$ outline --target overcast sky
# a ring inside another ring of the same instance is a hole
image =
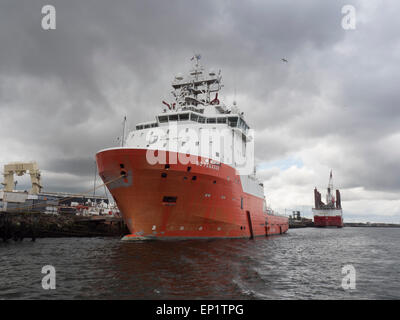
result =
[[[400,222],[400,25],[398,1],[323,1],[319,0],[229,1],[148,0],[144,1],[68,0],[0,0],[0,167],[11,161],[36,160],[41,168],[45,190],[83,192],[92,186],[94,173],[94,155],[100,149],[117,145],[116,138],[121,134],[123,117],[126,113],[131,129],[138,122],[153,120],[155,114],[162,110],[162,99],[169,99],[170,84],[175,74],[187,72],[194,52],[201,53],[204,67],[222,70],[224,85],[221,100],[229,106],[235,97],[250,126],[256,130],[256,154],[259,176],[263,179],[268,203],[282,213],[286,209],[301,209],[307,216],[313,203],[313,189],[316,185],[324,195],[331,168],[334,176],[334,184],[342,190],[344,217],[346,221],[367,221]],[[56,10],[56,30],[42,30],[42,6],[52,3]],[[346,30],[342,28],[343,5],[352,5],[356,10],[356,30]],[[29,180],[18,178],[20,189]]]

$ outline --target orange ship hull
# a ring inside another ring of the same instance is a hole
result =
[[[100,151],[96,156],[99,173],[116,202],[131,233],[124,239],[148,239],[203,238],[245,238],[286,233],[288,229],[288,219],[282,216],[270,215],[263,211],[263,199],[250,194],[243,191],[240,176],[235,175],[235,169],[227,165],[221,164],[210,164],[202,158],[198,157],[198,163],[184,165],[179,163],[173,164],[177,154],[173,152],[159,151],[165,153],[169,164],[160,164],[150,165],[146,159],[146,150],[142,149],[117,148]]]

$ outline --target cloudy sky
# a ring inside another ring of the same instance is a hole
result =
[[[123,115],[127,115],[129,128],[139,122],[152,120],[162,107],[161,100],[169,99],[170,83],[176,73],[188,71],[193,53],[199,52],[206,67],[222,69],[225,86],[221,98],[224,103],[230,105],[235,97],[248,122],[256,131],[256,155],[259,175],[264,181],[267,200],[272,207],[280,211],[298,209],[309,215],[313,200],[313,188],[325,189],[332,168],[335,186],[341,187],[345,221],[367,221],[400,222],[400,50],[400,5],[397,0],[375,1],[323,1],[319,0],[229,1],[148,0],[144,1],[102,0],[0,0],[0,169],[6,162],[36,160],[41,168],[45,189],[49,191],[85,191],[93,185],[94,155],[100,149],[116,145],[116,139],[121,133]],[[42,30],[42,6],[52,3],[56,10],[56,30]],[[343,5],[352,5],[356,11],[356,28],[348,31],[342,27]],[[20,189],[28,183],[27,178],[18,178]]]

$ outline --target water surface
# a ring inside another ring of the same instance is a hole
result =
[[[78,238],[38,239],[35,243],[31,241],[0,243],[0,299],[400,299],[400,229],[390,228],[346,228],[340,229],[290,229],[287,235],[254,239],[179,241],[125,243],[116,238]],[[342,289],[342,266],[352,264],[356,270],[356,290],[346,290]],[[53,265],[56,270],[56,290],[44,290],[41,285],[43,275],[41,271],[44,265]]]

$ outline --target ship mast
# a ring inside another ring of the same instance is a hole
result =
[[[215,71],[211,70],[207,73],[199,61],[201,58],[201,54],[195,54],[191,59],[193,66],[188,76],[184,77],[183,75],[179,74],[176,76],[172,84],[173,89],[172,93],[176,102],[176,108],[171,108],[171,104],[163,102],[172,111],[178,111],[189,107],[193,107],[199,111],[208,106],[220,106],[221,111],[225,111],[225,108],[221,104],[218,98],[218,93],[222,87],[221,80],[222,79],[221,72],[216,73]],[[210,96],[215,92],[215,98]]]
[[[332,195],[333,189],[333,182],[332,169],[330,172],[330,176],[328,184],[327,191],[326,201],[327,205],[332,204],[330,203],[334,204],[335,200],[334,196]]]
[[[121,141],[121,147],[124,147],[125,141],[125,136],[126,122],[127,118],[125,114],[123,121],[123,127]]]

